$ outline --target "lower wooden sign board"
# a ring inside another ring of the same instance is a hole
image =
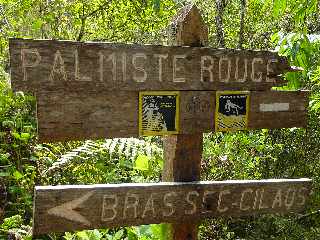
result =
[[[203,182],[173,183],[166,182],[141,184],[112,184],[102,185],[46,186],[36,187],[35,192],[33,230],[34,236],[51,232],[61,232],[85,229],[105,228],[157,223],[173,223],[186,222],[190,220],[199,220],[205,218],[223,216],[234,217],[272,213],[288,214],[303,211],[310,194],[312,183],[310,179],[271,179],[267,180],[238,180]]]
[[[37,93],[37,111],[39,140],[43,142],[50,141],[56,141],[121,137],[134,137],[139,136],[139,92],[132,91],[82,92],[77,91],[65,93],[57,92]],[[250,91],[249,111],[247,129],[260,129],[265,128],[272,129],[279,128],[302,127],[306,127],[306,121],[308,101],[308,92],[304,91]],[[212,132],[215,128],[215,122],[214,117],[215,111],[216,91],[179,91],[179,108],[175,109],[180,111],[178,127],[175,132],[182,134],[190,134],[204,132]]]

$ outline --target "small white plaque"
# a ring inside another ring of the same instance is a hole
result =
[[[289,103],[273,103],[269,104],[260,104],[260,111],[263,112],[273,112],[288,111],[289,109]]]

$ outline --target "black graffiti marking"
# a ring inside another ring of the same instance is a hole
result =
[[[192,113],[207,112],[208,110],[209,112],[210,104],[208,100],[202,100],[198,97],[195,96],[191,98],[186,105],[186,111]]]

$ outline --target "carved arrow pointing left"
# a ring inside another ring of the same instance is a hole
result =
[[[87,226],[91,226],[91,222],[89,221],[84,217],[76,211],[73,209],[75,209],[93,195],[94,191],[91,191],[86,194],[80,198],[62,204],[52,208],[47,211],[48,214],[56,216],[67,219],[72,221],[81,223]]]

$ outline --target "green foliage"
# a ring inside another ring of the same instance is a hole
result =
[[[283,148],[283,144],[277,143],[272,144],[268,139],[269,137],[268,130],[261,131],[244,133],[245,132],[232,133],[222,134],[224,133],[210,134],[206,135],[204,141],[204,164],[203,173],[206,180],[247,179],[264,179],[274,177],[278,177],[282,174],[275,172],[273,175],[270,166],[277,161],[277,153],[281,152]],[[277,172],[277,169],[272,170]]]
[[[4,219],[3,223],[1,225],[1,229],[4,230],[8,230],[12,228],[18,228],[22,226],[23,222],[23,220],[21,216],[19,215],[14,215],[14,216]]]
[[[35,132],[36,132],[34,115],[35,109],[35,103],[34,98],[27,96],[22,93],[13,94],[6,83],[7,82],[2,81],[0,87],[0,157],[1,172],[0,173],[0,182],[3,182],[7,186],[9,206],[6,210],[6,214],[10,216],[12,214],[19,213],[26,216],[26,219],[30,219],[32,211],[32,195],[35,178],[35,164],[32,153],[33,151],[32,146],[35,139]]]
[[[7,218],[5,218],[3,222],[0,226],[0,239],[5,239],[5,236],[9,236],[9,239],[19,239],[30,240],[32,239],[31,234],[31,230],[30,226],[27,226],[23,225],[23,221],[24,221],[21,216],[22,215],[14,215],[14,216]]]
[[[62,154],[61,146],[54,144],[46,144],[38,147],[37,155],[42,163],[40,173],[42,177],[43,184],[53,184],[62,183],[67,184],[110,183],[132,182],[151,181],[159,181],[160,172],[162,164],[162,150],[155,141],[156,138],[147,138],[143,139],[129,138],[113,139],[108,139],[97,141],[86,141],[79,146]]]
[[[285,35],[279,32],[272,36],[272,40],[278,45],[277,49],[279,53],[288,58],[292,66],[302,67],[303,71],[297,72],[291,72],[286,74],[286,78],[288,81],[288,86],[284,87],[287,89],[299,89],[303,87],[306,88],[312,89],[312,85],[315,85],[319,83],[318,81],[317,72],[320,65],[319,54],[320,56],[320,41],[316,40],[310,41],[309,38],[313,37],[302,33],[292,33]]]
[[[244,218],[240,220],[228,219],[221,219],[213,221],[209,220],[204,222],[201,228],[201,239],[230,239],[228,240],[235,239],[262,240],[268,239],[283,240],[299,240],[303,239],[308,240],[315,240],[320,238],[319,214],[313,221],[302,221],[294,217],[288,217],[286,218],[269,215],[265,215],[257,218],[253,217]]]
[[[156,225],[152,224],[150,225],[143,225],[136,227],[128,227],[120,229],[116,229],[112,230],[111,229],[89,230],[81,231],[74,233],[66,233],[61,237],[65,240],[98,240],[102,239],[111,240],[120,240],[124,239],[131,240],[167,240],[167,236],[169,229],[168,224],[160,224]],[[60,237],[52,235],[50,239],[59,239]]]
[[[169,225],[167,224],[160,224],[154,225],[156,224],[153,224],[149,225],[142,225],[138,227],[134,227],[132,232],[134,237],[132,240],[164,240],[168,239],[167,237],[170,231]]]

